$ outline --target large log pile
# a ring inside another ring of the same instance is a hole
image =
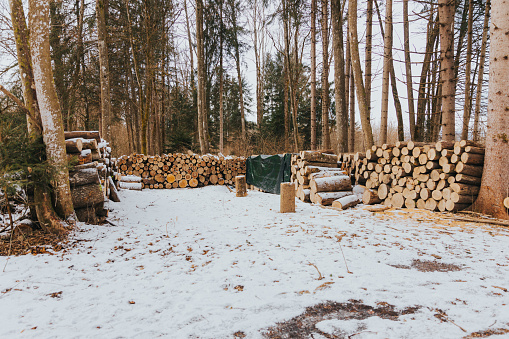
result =
[[[292,174],[291,181],[296,184],[296,194],[299,199],[305,202],[311,202],[325,206],[330,205],[335,205],[341,209],[355,205],[351,198],[345,198],[353,195],[351,178],[346,171],[339,168],[338,157],[337,155],[320,151],[303,151],[292,156],[292,163],[291,170]]]
[[[469,207],[477,197],[481,180],[484,157],[484,149],[473,142],[464,140],[456,142],[439,142],[435,144],[426,144],[414,142],[399,142],[393,145],[374,146],[366,151],[365,156],[361,161],[352,163],[354,167],[349,170],[354,173],[358,183],[365,182],[366,190],[363,196],[363,202],[367,204],[382,203],[387,206],[412,208],[416,207],[430,210],[447,211],[458,211]]]
[[[98,131],[68,131],[64,132],[66,144],[66,150],[70,164],[78,164],[71,167],[70,174],[70,182],[72,199],[76,214],[79,221],[91,223],[101,223],[107,215],[107,211],[104,207],[104,202],[108,197],[114,201],[118,201],[118,197],[115,186],[111,177],[113,170],[112,166],[114,162],[110,155],[111,150],[106,141],[101,138]]]
[[[167,154],[155,156],[150,156],[139,154],[135,154],[128,156],[123,156],[118,159],[116,163],[119,175],[124,176],[131,175],[141,177],[141,183],[143,188],[159,189],[168,188],[200,187],[208,185],[222,185],[226,184],[233,185],[235,181],[236,176],[246,174],[246,162],[244,157],[226,157],[207,154],[203,156],[189,152],[187,154],[179,153]]]

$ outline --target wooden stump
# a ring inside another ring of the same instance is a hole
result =
[[[293,183],[281,183],[280,186],[280,212],[283,213],[295,212],[295,184]]]
[[[247,196],[247,191],[246,178],[243,174],[242,176],[236,176],[235,179],[236,196],[239,197],[243,197]]]

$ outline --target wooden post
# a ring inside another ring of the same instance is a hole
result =
[[[281,183],[280,188],[280,212],[283,213],[295,212],[295,184],[293,183]]]
[[[247,196],[247,192],[246,177],[243,175],[239,176],[236,176],[235,179],[236,196],[239,197],[243,197]]]

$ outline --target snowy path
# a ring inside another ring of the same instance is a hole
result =
[[[112,204],[111,220],[118,226],[80,225],[75,237],[80,242],[75,248],[52,255],[12,257],[0,277],[0,338],[155,338],[232,338],[239,330],[249,338],[259,338],[268,327],[302,314],[306,308],[326,301],[346,302],[354,298],[372,306],[382,303],[392,304],[398,309],[421,306],[416,313],[401,316],[395,321],[374,316],[363,320],[326,320],[316,326],[323,332],[338,336],[360,333],[354,338],[460,338],[473,332],[509,327],[509,284],[509,230],[499,227],[460,224],[441,219],[432,213],[396,211],[372,214],[361,207],[342,212],[297,202],[297,214],[279,214],[279,196],[250,191],[247,198],[237,198],[223,186],[198,189],[121,191],[122,203]],[[459,266],[457,271],[422,272],[411,266],[414,260],[431,261]],[[447,322],[436,318],[437,308],[447,314]],[[341,243],[350,273],[348,274],[340,248]],[[321,281],[317,269],[325,276]],[[2,268],[7,258],[1,257]]]

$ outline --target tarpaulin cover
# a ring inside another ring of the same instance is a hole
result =
[[[246,162],[246,181],[248,185],[253,185],[269,193],[280,194],[280,182],[289,182],[291,175],[291,154],[280,154],[278,155],[262,155],[249,157]]]

